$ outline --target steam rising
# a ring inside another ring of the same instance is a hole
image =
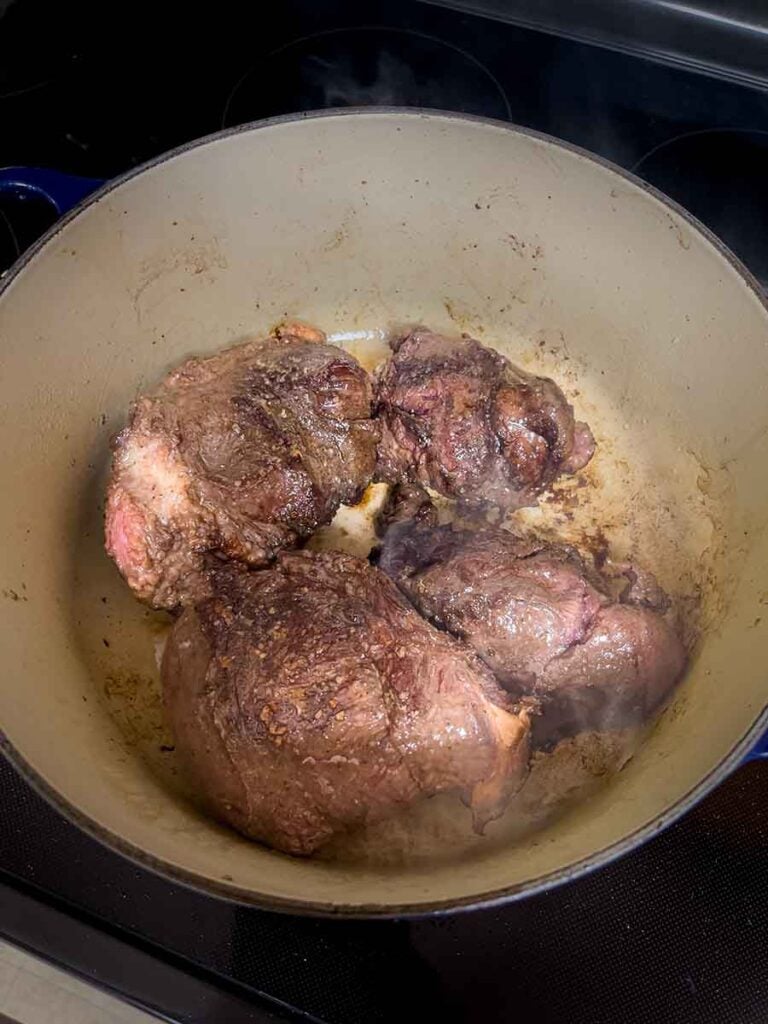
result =
[[[533,727],[534,747],[527,780],[511,802],[502,818],[488,826],[483,837],[472,836],[468,811],[454,798],[445,795],[414,807],[381,825],[337,841],[322,854],[328,859],[389,865],[446,860],[475,848],[494,848],[518,840],[585,799],[630,760],[670,697],[672,684],[679,678],[682,661],[663,664],[659,671],[671,673],[664,694],[628,702],[622,683],[621,649],[612,654],[617,664],[615,691],[600,685],[604,678],[577,677],[575,686],[533,699],[537,713]],[[521,694],[527,689],[504,672],[503,659],[488,639],[483,647],[482,632],[459,629],[449,607],[437,611],[415,584],[420,573],[450,558],[453,538],[465,535],[461,527],[484,531],[485,523],[455,520],[455,524],[436,527],[437,515],[425,526],[424,503],[411,487],[405,500],[399,503],[395,493],[379,503],[379,530],[384,534],[381,546],[373,555],[380,568],[398,582],[404,593],[438,628],[447,629],[473,646],[510,692]],[[682,650],[663,618],[670,603],[652,575],[627,564],[604,565],[601,570],[569,548],[555,549],[534,538],[521,539],[519,561],[526,564],[551,550],[565,560],[542,566],[549,583],[561,564],[569,573],[561,588],[568,602],[568,588],[581,577],[584,593],[593,593],[595,603],[585,611],[584,632],[563,651],[552,655],[567,663],[586,649],[585,642],[599,625],[599,615],[614,608],[643,626],[658,619],[659,637],[683,658]],[[545,593],[531,584],[516,605],[519,623],[507,623],[516,644],[526,645],[526,627],[542,627],[550,633],[544,640],[556,644],[558,626],[566,615],[554,599],[545,607]],[[492,593],[479,583],[474,588],[475,613],[492,623],[495,642],[499,623]],[[461,593],[453,577],[447,585],[452,594]],[[473,590],[471,573],[467,572],[467,589]],[[644,666],[649,672],[655,663],[652,657]],[[640,635],[636,645],[652,641]],[[440,516],[445,522],[447,509],[443,506]],[[628,639],[616,636],[617,646]]]

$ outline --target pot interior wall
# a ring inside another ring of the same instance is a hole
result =
[[[11,281],[0,301],[2,388],[0,451],[4,496],[0,506],[0,635],[5,661],[0,690],[0,722],[10,744],[43,781],[88,819],[151,858],[268,900],[371,907],[466,899],[530,883],[608,848],[664,814],[717,767],[755,722],[765,703],[766,587],[768,483],[768,319],[762,302],[714,245],[656,197],[582,155],[501,126],[440,115],[370,112],[278,123],[207,142],[173,157],[114,188],[59,230]],[[400,866],[293,860],[248,843],[203,816],[189,797],[162,724],[154,649],[164,622],[133,601],[101,549],[101,498],[108,445],[131,399],[182,357],[267,331],[287,315],[317,323],[371,366],[382,353],[381,333],[401,323],[422,322],[441,330],[469,332],[562,382],[580,414],[594,425],[602,447],[573,520],[548,511],[546,524],[592,540],[600,527],[618,552],[638,553],[683,603],[689,625],[701,632],[689,678],[647,743],[609,786],[544,830],[510,844],[493,834],[460,855],[416,858]]]

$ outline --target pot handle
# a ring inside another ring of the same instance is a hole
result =
[[[0,168],[0,193],[9,193],[22,200],[31,196],[39,197],[47,201],[55,210],[57,215],[61,216],[102,185],[104,180],[71,175],[48,169],[17,167]]]
[[[760,738],[752,749],[747,755],[744,762],[755,760],[768,759],[768,731],[766,731]]]

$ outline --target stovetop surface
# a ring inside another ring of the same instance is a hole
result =
[[[102,7],[91,0],[59,5],[49,0],[15,0],[0,22],[0,163],[41,165],[93,177],[111,177],[185,141],[229,126],[279,114],[330,106],[392,104],[459,110],[509,120],[569,140],[635,171],[673,196],[716,231],[761,279],[768,280],[768,250],[762,229],[768,217],[768,94],[710,77],[409,0],[357,4],[349,0],[288,0],[260,14],[258,8],[225,0],[194,18],[187,7],[165,4],[163,22],[149,0],[134,0],[107,29]],[[17,205],[3,201],[0,216],[0,262],[9,263],[51,217],[43,208],[20,215]]]
[[[69,824],[26,786],[8,766],[0,763],[0,789],[4,826],[0,833],[0,863],[4,872],[51,895],[106,927],[119,929],[163,957],[170,952],[204,974],[275,998],[329,1024],[355,1024],[417,1019],[467,1023],[531,1020],[547,1024],[766,1024],[768,1005],[768,761],[745,766],[681,821],[633,853],[574,883],[504,907],[414,921],[339,921],[297,918],[239,907],[186,890],[127,862]],[[67,933],[66,922],[34,943],[44,954]],[[172,1018],[238,1024],[238,1015]],[[71,951],[71,965],[88,969],[88,951]]]
[[[7,765],[0,766],[0,882],[52,908],[50,920],[24,941],[88,973],[89,949],[67,941],[67,922],[85,922],[124,941],[166,965],[206,979],[222,996],[204,1009],[175,1008],[170,980],[164,1002],[128,976],[128,957],[101,966],[102,981],[176,1020],[246,1020],[226,997],[265,995],[329,1024],[386,1021],[425,1014],[448,1021],[508,1021],[530,1014],[539,1023],[604,1024],[765,1024],[768,1013],[768,762],[746,765],[681,822],[625,858],[577,882],[507,907],[413,922],[353,922],[306,920],[241,908],[180,888],[125,861],[72,827],[30,790]],[[640,174],[675,198],[716,231],[763,281],[768,281],[768,95],[731,83],[409,0],[367,3],[288,0],[267,12],[223,2],[194,14],[192,8],[150,5],[143,0],[119,9],[107,27],[102,6],[18,0],[0,18],[0,164],[45,166],[93,177],[110,177],[191,138],[266,116],[329,106],[392,104],[461,110],[527,125],[578,144]],[[9,265],[54,219],[44,202],[0,199],[0,268]]]

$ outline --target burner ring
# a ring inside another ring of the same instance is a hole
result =
[[[768,130],[726,127],[701,129],[676,136],[657,145],[637,161],[631,170],[672,198],[708,226],[734,251],[761,282],[768,282],[768,248],[761,226],[768,223],[768,190],[764,187],[768,176]]]
[[[768,136],[768,129],[752,129],[737,127],[714,127],[694,130],[674,136],[659,143],[643,155],[629,168],[630,172],[642,177],[644,172],[640,168],[646,161],[650,161],[667,148],[702,136],[725,135],[745,135]]]
[[[273,50],[240,77],[227,97],[221,117],[221,128],[280,114],[349,106],[403,106],[453,110],[510,120],[513,112],[505,92],[493,73],[470,53],[455,44],[425,33],[385,26],[358,26],[325,31],[302,37]]]

